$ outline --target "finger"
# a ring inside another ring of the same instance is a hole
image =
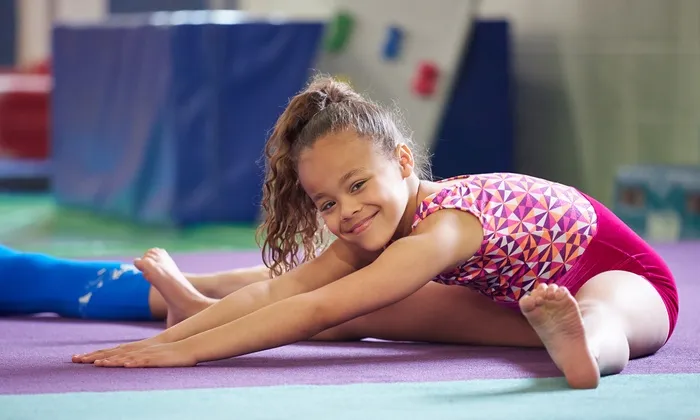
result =
[[[148,357],[141,356],[137,357],[134,357],[124,362],[124,367],[131,368],[136,368],[149,367],[150,365],[151,359]]]
[[[101,367],[116,367],[123,366],[124,362],[128,359],[129,356],[123,355],[113,356],[108,358],[100,359],[95,361],[95,365]]]
[[[91,363],[95,360],[99,358],[103,358],[103,355],[109,350],[100,350],[88,353],[74,356],[74,359],[78,360],[81,363]]]
[[[92,363],[99,359],[103,359],[108,358],[126,351],[122,348],[117,347],[112,349],[104,350],[89,354],[81,359],[83,363]]]
[[[82,363],[82,359],[83,355],[81,354],[74,354],[73,356],[72,354],[71,361],[74,363]]]

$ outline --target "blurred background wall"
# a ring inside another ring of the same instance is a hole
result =
[[[316,20],[330,26],[339,11],[349,12],[355,20],[354,40],[341,55],[320,51],[312,67],[344,78],[382,102],[395,101],[401,107],[417,139],[434,153],[452,117],[453,127],[459,126],[449,108],[463,96],[460,92],[477,89],[479,85],[461,72],[466,66],[477,66],[466,57],[475,33],[475,22],[506,22],[508,29],[507,62],[512,118],[500,116],[505,131],[512,124],[512,142],[503,153],[504,167],[576,186],[614,207],[617,202],[621,167],[646,165],[697,169],[700,164],[700,70],[700,2],[693,0],[404,0],[355,1],[345,0],[0,0],[0,65],[25,69],[51,57],[51,27],[56,23],[97,23],[118,14],[184,10],[237,10],[261,16],[285,16],[290,19]],[[415,76],[416,63],[426,58],[440,69],[440,81],[429,101],[416,96],[405,82]],[[463,139],[476,145],[443,149],[456,161],[486,161],[480,168],[498,168],[492,149],[482,149],[492,140],[488,137]],[[381,61],[382,41],[371,45],[369,39],[382,39],[387,24],[392,22],[405,29],[405,52],[392,67]],[[641,187],[640,196],[659,195],[659,208],[664,208],[663,188]],[[660,178],[646,171],[644,176],[635,175],[628,182],[637,186],[641,178]],[[479,111],[477,101],[465,107],[471,115]],[[692,197],[677,206],[693,210]],[[485,104],[489,101],[487,89],[482,99]],[[691,171],[692,182],[700,177]]]
[[[700,164],[700,88],[695,80],[700,72],[700,2],[691,0],[482,0],[472,7],[476,16],[483,18],[505,18],[512,24],[517,136],[517,166],[519,170],[576,184],[607,201],[612,198],[612,180],[618,164],[635,163]],[[227,1],[187,0],[1,0],[0,15],[8,24],[1,25],[0,62],[8,63],[14,54],[17,65],[29,64],[48,56],[52,18],[67,21],[97,20],[110,13],[118,13],[209,8],[236,8],[258,12],[279,12],[302,17],[330,17],[336,5],[332,0],[249,0]],[[440,0],[433,1],[406,0],[398,12],[429,9],[454,11],[458,1]],[[444,21],[430,20],[430,27],[439,32],[450,24],[448,12]],[[15,44],[8,40],[16,27]],[[424,18],[425,14],[416,12],[416,19]],[[10,19],[14,7],[17,19]]]

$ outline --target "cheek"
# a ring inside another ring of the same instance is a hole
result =
[[[396,188],[383,188],[379,198],[387,218],[393,221],[401,218],[405,209],[406,201],[400,190]]]
[[[339,222],[336,217],[332,216],[334,215],[332,214],[328,215],[324,215],[323,214],[322,219],[327,229],[334,235],[338,236],[339,232]]]

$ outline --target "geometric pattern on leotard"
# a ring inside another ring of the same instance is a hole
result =
[[[413,227],[430,215],[442,209],[455,209],[469,212],[477,216],[483,225],[484,237],[480,250],[470,259],[454,269],[438,275],[433,281],[445,284],[457,284],[467,286],[498,302],[507,303],[516,302],[541,282],[552,283],[563,276],[584,252],[596,232],[597,226],[597,216],[591,203],[575,188],[525,175],[506,173],[494,173],[455,177],[441,181],[448,184],[445,188],[429,196],[421,202],[414,217]]]

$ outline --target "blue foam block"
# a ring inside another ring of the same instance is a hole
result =
[[[438,179],[460,174],[503,171],[515,171],[515,147],[511,52],[510,25],[507,21],[493,20],[475,21],[463,55],[436,139],[433,146],[433,173]]]
[[[679,240],[700,239],[700,166],[642,165],[632,165],[619,168],[615,181],[614,212],[639,234],[651,240]]]
[[[279,22],[251,20],[236,12],[176,12],[155,14],[151,19],[112,20],[96,25],[57,26],[54,30],[53,40],[55,87],[52,100],[53,182],[57,202],[63,206],[82,207],[97,213],[149,224],[186,225],[213,222],[254,222],[258,217],[262,178],[261,158],[265,141],[289,98],[302,89],[307,80],[317,53],[323,29],[323,22]]]

